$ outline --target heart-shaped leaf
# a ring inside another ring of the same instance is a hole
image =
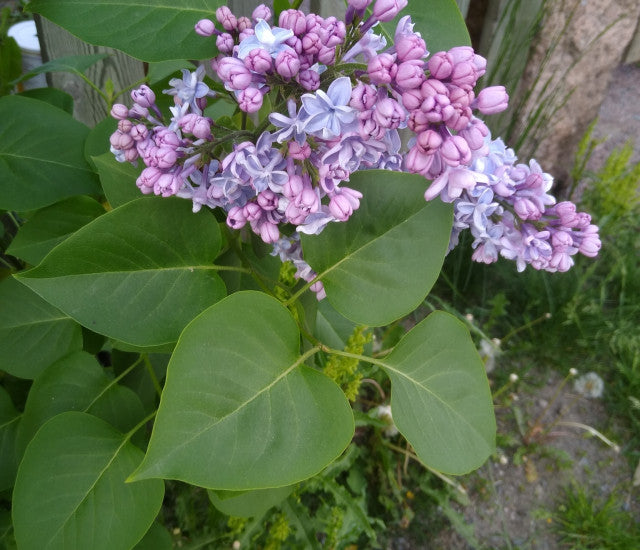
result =
[[[494,450],[496,426],[491,395],[483,364],[464,325],[454,317],[444,312],[434,312],[405,335],[393,351],[379,363],[391,379],[392,387],[391,405],[394,422],[399,430],[413,446],[419,458],[430,467],[449,474],[463,474],[479,467]]]
[[[452,207],[439,201],[425,202],[423,195],[428,183],[424,177],[413,174],[377,170],[353,173],[349,185],[364,194],[360,207],[346,223],[330,223],[320,235],[302,235],[302,242],[305,259],[320,276],[324,284],[328,299],[338,312],[358,324],[377,326],[388,324],[414,310],[423,300],[438,277],[447,249],[451,230]]]
[[[164,492],[163,481],[149,480],[138,483],[125,483],[125,479],[139,463],[143,453],[129,442],[127,438],[102,420],[85,413],[67,412],[54,417],[43,426],[29,445],[19,469],[13,496],[13,514],[15,534],[18,547],[24,550],[87,550],[107,550],[131,548],[141,539],[149,528],[161,506]]]
[[[20,280],[89,329],[137,346],[153,346],[177,341],[179,334],[191,319],[226,294],[224,284],[216,272],[213,262],[220,248],[221,238],[217,221],[207,211],[194,216],[189,201],[144,197],[101,216],[75,233],[52,251],[38,267],[18,275]]]
[[[104,208],[94,199],[84,196],[75,196],[37,211],[29,221],[21,227],[6,252],[20,258],[33,265],[37,265],[54,247],[80,228],[105,212]]]
[[[40,208],[77,194],[93,194],[99,192],[98,180],[83,157],[83,148],[89,129],[65,112],[45,102],[21,96],[12,95],[0,98],[0,118],[2,125],[0,132],[0,208],[22,211]]]
[[[18,425],[21,416],[15,408],[8,392],[0,385],[0,491],[3,491],[13,486],[14,481],[18,466],[16,447],[16,437]]]
[[[214,39],[198,36],[194,30],[195,24],[202,18],[215,18],[216,8],[225,3],[220,0],[182,0],[178,2],[171,0],[140,0],[136,2],[124,2],[120,0],[32,0],[28,5],[29,12],[38,13],[69,31],[88,43],[115,48],[144,61],[160,61],[174,59],[205,59],[213,57],[217,52]]]
[[[231,295],[198,316],[183,332],[169,364],[166,382],[146,458],[132,479],[156,477],[176,479],[212,489],[244,490],[286,486],[313,476],[338,456],[348,444],[354,432],[353,416],[346,398],[337,385],[323,374],[304,365],[305,356],[300,355],[299,331],[291,314],[276,300],[260,292],[245,291]]]
[[[76,352],[65,357],[48,367],[35,381],[29,393],[22,418],[18,429],[17,444],[19,454],[23,453],[28,443],[44,423],[61,412],[74,411],[87,412],[103,419],[119,430],[125,432],[134,427],[144,416],[144,409],[138,396],[129,388],[120,386],[107,376],[94,357],[84,352]]]
[[[91,158],[96,167],[104,192],[111,207],[116,208],[141,197],[141,193],[136,184],[136,180],[141,171],[141,166],[136,167],[128,163],[119,163],[110,152]]]
[[[48,303],[33,291],[12,278],[8,278],[0,283],[0,361],[0,369],[20,378],[34,378],[52,363],[71,352],[82,350],[82,328],[72,319]]]

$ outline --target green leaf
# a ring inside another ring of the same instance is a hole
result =
[[[133,428],[144,416],[143,406],[137,395],[130,389],[117,384],[107,376],[94,357],[84,352],[76,352],[61,359],[46,369],[35,381],[29,393],[21,422],[18,429],[17,445],[20,456],[38,430],[46,421],[60,413],[70,411],[87,412],[106,421],[119,430],[125,432]]]
[[[47,103],[26,97],[12,95],[0,98],[0,118],[3,122],[0,132],[0,208],[22,211],[40,208],[77,194],[93,194],[99,192],[98,180],[83,156],[84,141],[88,133],[88,128],[63,111]]]
[[[44,300],[34,292],[14,279],[10,278],[0,282],[0,358],[0,369],[20,378],[34,378],[48,366],[55,361],[73,351],[82,350],[82,338],[81,327],[70,318]]]
[[[190,201],[144,197],[101,216],[82,228],[53,250],[38,267],[18,275],[21,281],[83,325],[96,332],[139,346],[153,346],[177,341],[181,331],[195,316],[225,295],[225,286],[212,263],[220,248],[221,239],[218,224],[208,211],[193,215]]]
[[[225,2],[218,0],[143,0],[133,3],[116,0],[58,0],[31,0],[28,9],[34,13],[38,13],[56,23],[88,43],[115,48],[143,61],[158,61],[178,59],[206,59],[214,57],[217,52],[214,39],[198,36],[193,29],[197,21],[203,18],[215,19],[215,10]]]
[[[208,495],[211,502],[217,509],[227,515],[235,517],[259,517],[263,515],[271,508],[277,505],[290,495],[296,485],[291,485],[277,488],[238,492],[209,490]]]
[[[86,196],[75,196],[44,208],[35,213],[31,219],[19,229],[16,236],[7,250],[7,253],[20,258],[30,264],[37,265],[52,249],[79,229],[105,212],[103,207],[95,200]]]
[[[110,54],[102,53],[101,54],[77,55],[67,56],[52,60],[36,67],[24,74],[14,82],[14,84],[31,78],[36,75],[51,72],[67,72],[78,75],[83,75],[86,70],[97,62],[107,58]]]
[[[92,160],[96,167],[105,194],[110,205],[114,208],[116,208],[134,200],[140,199],[142,195],[136,184],[136,180],[143,167],[136,167],[129,163],[121,163],[117,161],[112,153],[108,152],[98,156],[94,156]]]
[[[37,88],[24,91],[17,95],[46,102],[66,112],[70,115],[73,115],[74,107],[74,101],[72,96],[65,92],[56,88]]]
[[[19,469],[13,496],[13,516],[16,540],[20,549],[27,550],[87,550],[109,550],[131,548],[142,538],[149,528],[161,506],[164,492],[163,481],[152,480],[131,484],[124,481],[139,462],[143,453],[129,442],[127,438],[103,421],[85,413],[67,412],[54,417],[40,429],[28,447]]]
[[[133,550],[172,550],[173,546],[172,537],[165,527],[156,522],[154,522],[149,530],[141,541],[135,546]]]
[[[94,126],[90,131],[86,139],[84,147],[84,156],[86,161],[91,165],[94,170],[96,169],[95,164],[92,157],[102,155],[106,153],[113,157],[109,150],[110,147],[109,138],[117,128],[118,121],[110,117],[107,117]]]
[[[18,466],[18,462],[16,450],[16,437],[18,425],[21,416],[15,408],[7,391],[0,385],[0,491],[3,491],[13,486]]]
[[[7,36],[5,30],[1,31],[2,37],[0,41],[0,95],[5,95],[10,93],[14,87],[12,81],[20,75],[22,71],[22,57],[20,48],[14,38]],[[4,25],[8,18],[3,18],[2,24]]]
[[[455,0],[410,0],[407,7],[401,12],[400,16],[409,15],[415,25],[414,30],[420,33],[426,44],[427,48],[432,54],[441,51],[445,51],[457,46],[470,46],[471,42],[465,22]],[[395,24],[388,23],[384,25],[392,37],[395,32]]]
[[[414,310],[423,300],[438,277],[448,246],[452,220],[452,207],[437,200],[426,203],[423,196],[429,182],[421,175],[376,170],[353,173],[349,185],[363,193],[360,206],[347,223],[330,223],[320,235],[301,235],[305,259],[319,275],[324,284],[328,300],[338,312],[355,323],[372,326],[386,325]]]
[[[322,342],[326,345],[335,349],[344,349],[347,343],[348,338],[353,332],[356,325],[337,312],[327,300],[321,300],[317,305],[316,321],[314,335]]]
[[[280,487],[311,477],[336,458],[348,444],[354,432],[353,416],[345,396],[336,384],[321,373],[304,365],[305,356],[299,356],[299,332],[292,316],[277,300],[261,292],[245,291],[231,295],[201,314],[183,332],[169,364],[166,383],[146,457],[132,479],[159,477],[175,479],[213,489],[241,490]]]
[[[398,429],[407,439],[423,462],[434,469],[450,474],[463,474],[479,467],[494,450],[496,426],[491,395],[483,364],[464,325],[450,314],[438,311],[433,313],[407,333],[393,351],[379,363],[391,379],[392,386],[391,407],[394,421]]]

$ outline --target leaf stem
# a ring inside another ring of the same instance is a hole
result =
[[[136,367],[144,360],[142,354],[137,360],[128,367],[121,373],[107,384],[102,390],[91,402],[84,410],[83,412],[88,412],[95,403],[109,390],[113,387],[118,384],[118,382],[126,376]]]
[[[131,430],[125,434],[125,441],[129,440],[136,432],[148,422],[156,416],[158,410],[154,410],[153,412],[148,415],[143,419],[135,426]]]
[[[217,271],[225,271],[240,272],[245,273],[250,275],[252,274],[252,270],[251,269],[246,267],[232,266],[223,266],[215,265],[215,264],[211,266],[211,268]]]
[[[149,359],[147,354],[142,354],[140,359],[143,359],[146,371],[148,373],[152,383],[158,396],[161,397],[162,393],[162,388],[158,380],[152,365]]]

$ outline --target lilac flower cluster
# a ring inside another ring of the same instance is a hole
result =
[[[175,97],[169,123],[165,123],[152,90],[144,85],[132,92],[133,107],[116,104],[111,111],[119,126],[111,138],[112,150],[118,160],[145,163],[137,183],[142,193],[189,198],[196,212],[203,206],[223,209],[229,227],[236,230],[247,226],[265,242],[274,244],[274,253],[296,265],[299,277],[311,282],[316,275],[303,260],[297,233],[319,234],[329,222],[346,222],[360,205],[361,193],[345,185],[354,171],[373,168],[412,172],[433,181],[424,192],[426,201],[438,197],[454,204],[455,222],[451,241],[454,245],[461,230],[470,229],[474,237],[475,260],[489,263],[500,255],[515,260],[520,270],[528,263],[537,269],[566,270],[572,265],[575,252],[595,257],[600,246],[597,231],[586,214],[576,212],[572,203],[558,203],[548,193],[552,179],[532,160],[529,165],[517,164],[514,154],[498,140],[492,142],[486,125],[475,114],[494,114],[507,108],[508,97],[503,86],[488,87],[476,94],[473,89],[485,71],[485,60],[467,46],[429,55],[425,43],[407,15],[399,20],[392,46],[374,30],[378,23],[392,20],[407,4],[407,0],[376,0],[367,16],[370,0],[349,0],[344,21],[290,9],[280,13],[277,25],[271,25],[271,9],[261,4],[250,17],[236,17],[226,5],[217,9],[215,22],[207,19],[197,22],[195,32],[204,37],[214,37],[220,54],[210,63],[226,92],[252,120],[252,130],[225,127],[206,116],[204,109],[214,93],[205,82],[204,66],[171,81],[167,93]],[[399,131],[405,130],[411,136],[404,151]],[[283,225],[295,227],[294,237],[283,237]],[[257,119],[268,95],[269,114]],[[321,282],[312,286],[321,298],[324,293]]]

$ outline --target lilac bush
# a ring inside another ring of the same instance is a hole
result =
[[[467,45],[431,54],[408,15],[399,20],[391,46],[376,30],[380,22],[391,21],[408,2],[377,0],[370,15],[366,10],[370,2],[349,1],[344,21],[290,9],[283,11],[274,25],[270,8],[260,4],[250,18],[235,16],[225,5],[216,11],[216,22],[204,18],[194,24],[197,34],[214,39],[221,53],[209,65],[244,113],[259,113],[266,95],[277,98],[274,111],[256,122],[255,130],[227,131],[202,114],[208,97],[216,96],[204,82],[204,66],[171,81],[166,93],[175,97],[170,119],[164,123],[148,86],[132,91],[133,108],[115,104],[111,113],[119,122],[110,144],[119,161],[135,162],[140,158],[146,167],[136,182],[143,193],[192,199],[195,212],[203,206],[225,210],[229,227],[238,230],[247,224],[283,261],[292,260],[298,268],[297,276],[311,281],[315,275],[302,258],[295,233],[318,234],[331,222],[346,222],[359,207],[362,194],[348,186],[351,173],[365,169],[381,169],[416,173],[425,177],[425,199],[453,203],[455,220],[449,246],[456,246],[460,232],[468,228],[473,235],[474,261],[492,263],[500,256],[515,261],[520,272],[527,264],[538,270],[567,271],[578,253],[594,258],[600,246],[597,227],[570,202],[557,202],[550,192],[553,180],[534,159],[523,165],[499,138],[494,140],[480,116],[499,113],[508,107],[508,94],[502,85],[474,91],[487,63]],[[322,282],[314,285],[322,298]]]

